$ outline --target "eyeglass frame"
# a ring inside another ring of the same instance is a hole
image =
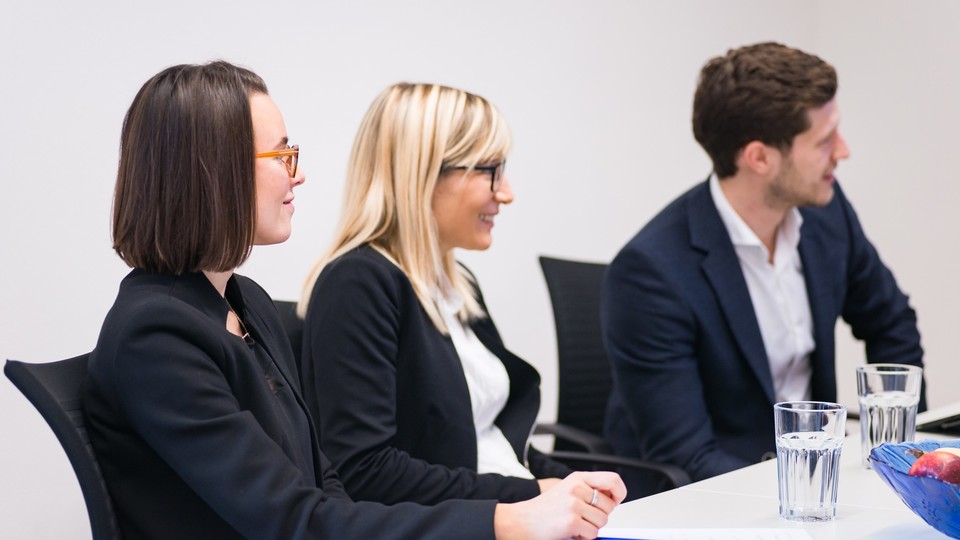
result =
[[[282,160],[291,178],[295,178],[298,165],[299,155],[299,145],[293,145],[288,148],[280,150],[255,154],[255,158],[288,157],[292,158],[289,160]]]
[[[454,170],[474,170],[491,174],[491,192],[496,193],[502,185],[503,175],[507,160],[505,159],[494,165],[458,166],[448,167],[441,169],[441,174]]]

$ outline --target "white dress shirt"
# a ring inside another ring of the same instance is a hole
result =
[[[732,207],[720,187],[720,182],[714,173],[709,180],[711,195],[737,254],[759,325],[773,381],[776,401],[810,400],[811,375],[810,354],[815,347],[811,313],[798,246],[803,219],[798,210],[793,207],[778,228],[772,265],[766,247]]]
[[[444,294],[439,291],[435,292],[440,311],[461,362],[469,391],[477,438],[477,473],[497,473],[501,475],[533,479],[531,472],[521,463],[509,442],[494,422],[508,400],[510,383],[507,371],[500,359],[490,352],[476,336],[471,328],[462,324],[456,315],[464,304],[459,292],[447,287]]]

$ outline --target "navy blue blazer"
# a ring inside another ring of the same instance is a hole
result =
[[[761,334],[737,256],[705,182],[690,189],[653,218],[620,252],[609,267],[603,289],[601,314],[605,343],[612,364],[614,387],[609,404],[605,434],[618,454],[680,465],[697,481],[759,461],[765,453],[775,451],[773,412],[774,388]],[[915,312],[863,232],[854,211],[837,184],[833,200],[823,208],[800,208],[803,219],[799,249],[811,309],[816,347],[811,354],[813,400],[836,401],[835,324],[840,316],[851,326],[854,336],[865,342],[868,361],[923,365]]]
[[[528,499],[540,494],[536,480],[477,473],[477,440],[469,393],[463,369],[451,338],[437,330],[421,305],[406,274],[373,248],[364,245],[332,261],[322,272],[313,289],[305,322],[301,375],[306,399],[320,427],[322,447],[334,464],[351,498],[391,503],[406,500],[430,505],[449,499],[496,499],[504,503]],[[481,342],[503,362],[510,380],[510,397],[495,422],[510,443],[521,462],[526,462],[535,477],[564,477],[572,471],[536,451],[528,443],[540,406],[540,376],[533,367],[506,349],[490,317],[472,322],[471,327]]]
[[[494,501],[452,501],[432,508],[409,504],[394,507],[351,501],[317,444],[318,438],[301,397],[293,354],[277,312],[269,296],[253,282],[235,274],[227,284],[226,295],[253,338],[249,343],[225,330],[227,304],[203,274],[163,275],[134,270],[124,279],[91,358],[84,399],[88,430],[125,538],[284,538],[493,538]]]

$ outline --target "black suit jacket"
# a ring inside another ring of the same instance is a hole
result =
[[[614,388],[607,416],[606,435],[619,454],[675,464],[685,468],[696,481],[760,461],[762,454],[775,450],[773,414],[774,388],[760,330],[734,247],[713,202],[708,183],[702,183],[677,199],[656,216],[623,248],[609,268],[604,285],[601,312],[606,346],[613,366]],[[840,315],[850,325],[855,336],[865,342],[868,362],[893,362],[922,366],[922,351],[914,311],[863,232],[854,211],[838,185],[833,200],[823,208],[800,208],[803,219],[799,249],[810,304],[816,348],[811,355],[813,400],[837,401],[834,327]]]
[[[317,436],[301,398],[292,353],[271,298],[253,282],[238,275],[229,279],[227,296],[262,351],[225,330],[227,305],[203,274],[161,275],[134,270],[123,280],[116,302],[105,320],[97,346],[91,356],[84,401],[90,437],[115,506],[122,532],[128,538],[410,538],[493,537],[494,501],[458,501],[431,508],[409,504],[395,507],[350,501],[332,468],[317,446]]]
[[[469,394],[462,365],[451,339],[437,330],[421,306],[405,273],[374,249],[364,245],[328,264],[315,284],[306,317],[301,371],[306,400],[319,424],[323,448],[337,468],[349,494],[356,499],[386,502],[409,501],[431,504],[450,499],[494,499],[506,502],[528,499],[540,494],[536,480],[477,473],[477,442]],[[525,456],[535,477],[566,476],[570,471],[527,445],[539,408],[539,375],[534,368],[506,349],[492,321],[486,317],[470,325],[481,342],[503,362],[510,379],[510,396],[496,422],[523,463]]]

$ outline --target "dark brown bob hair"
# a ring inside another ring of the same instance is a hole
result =
[[[125,117],[121,137],[119,166],[113,204],[113,248],[129,266],[153,272],[179,275],[186,272],[230,270],[240,265],[248,256],[253,243],[256,218],[253,129],[249,100],[250,94],[267,93],[265,82],[253,72],[222,61],[198,65],[178,65],[163,70],[145,83],[136,96]]]
[[[837,88],[836,69],[818,57],[777,43],[769,42],[751,45],[728,51],[726,55],[711,59],[702,68],[693,104],[693,130],[696,139],[711,158],[718,178],[733,176],[737,172],[736,159],[741,149],[754,140],[787,151],[791,147],[794,137],[810,127],[808,110],[823,106],[835,96]]]

